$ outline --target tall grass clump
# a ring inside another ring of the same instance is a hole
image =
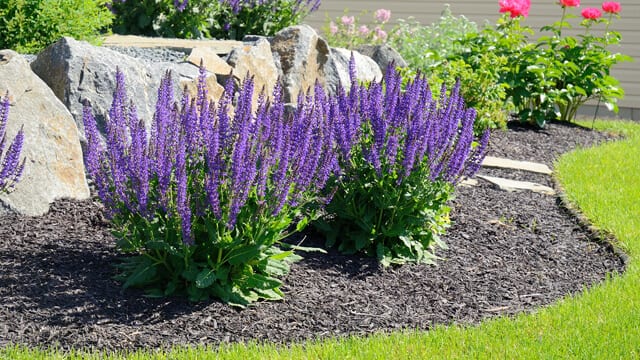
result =
[[[24,139],[24,133],[22,127],[18,132],[9,146],[5,149],[7,144],[6,129],[8,119],[10,103],[8,92],[4,97],[0,98],[0,158],[1,162],[0,175],[0,193],[10,192],[21,178],[25,164],[25,159],[21,162],[19,160],[23,145]]]
[[[88,144],[85,159],[87,168],[114,228],[118,248],[129,255],[119,267],[124,287],[143,287],[151,297],[185,293],[193,301],[215,297],[233,305],[244,306],[259,299],[273,300],[282,298],[280,277],[289,271],[289,264],[298,258],[281,240],[302,229],[324,201],[318,194],[337,167],[336,152],[323,90],[317,85],[313,95],[301,96],[294,112],[285,112],[281,89],[277,86],[270,101],[262,92],[256,110],[252,111],[253,81],[248,77],[236,94],[230,81],[221,100],[216,104],[207,100],[204,69],[201,69],[197,98],[192,99],[185,93],[179,104],[174,101],[171,77],[166,75],[159,89],[156,110],[150,132],[138,117],[134,105],[128,103],[122,72],[116,72],[117,85],[106,128],[106,144],[102,141],[89,107],[85,107],[84,118]],[[232,110],[234,95],[238,101]]]
[[[445,246],[439,239],[449,223],[447,200],[452,198],[454,186],[463,176],[471,176],[477,171],[484,156],[489,137],[489,131],[484,132],[479,142],[474,142],[473,128],[476,114],[474,109],[466,108],[457,83],[448,96],[444,87],[436,100],[432,95],[425,76],[419,74],[401,90],[402,77],[391,65],[387,70],[384,81],[366,87],[355,82],[355,69],[351,68],[352,83],[350,94],[340,93],[329,113],[337,124],[337,137],[340,148],[339,162],[343,172],[337,183],[337,189],[326,209],[327,215],[317,222],[317,226],[327,237],[328,245],[338,244],[339,250],[349,253],[362,252],[378,258],[384,266],[409,262],[428,263],[433,260],[432,249],[435,244]]]

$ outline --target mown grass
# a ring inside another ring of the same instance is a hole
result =
[[[563,156],[556,165],[557,175],[569,197],[596,226],[613,234],[630,257],[627,271],[623,275],[610,277],[606,281],[575,296],[567,297],[552,306],[541,309],[534,313],[487,321],[477,326],[440,326],[428,332],[413,331],[310,342],[283,347],[270,344],[226,345],[219,348],[176,348],[170,351],[156,350],[109,354],[81,351],[66,353],[54,350],[36,350],[19,347],[6,347],[0,351],[0,359],[104,359],[311,359],[417,359],[421,358],[534,359],[625,359],[640,358],[640,124],[624,122],[595,122],[596,129],[625,133],[626,140],[605,144],[596,148],[578,150]]]

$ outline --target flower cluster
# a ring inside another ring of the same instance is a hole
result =
[[[612,14],[618,14],[621,10],[621,4],[617,2],[603,2],[602,4],[602,8],[604,12]]]
[[[383,82],[364,86],[355,82],[355,71],[351,68],[352,83],[350,94],[339,93],[330,112],[337,125],[336,136],[341,150],[340,163],[344,177],[338,181],[338,189],[326,209],[327,217],[316,225],[327,236],[329,245],[338,244],[341,251],[350,252],[362,251],[370,255],[377,256],[383,265],[408,262],[428,262],[432,259],[431,250],[448,223],[448,208],[446,204],[452,193],[453,186],[463,177],[474,175],[483,159],[489,138],[489,132],[485,131],[479,142],[474,144],[473,127],[476,111],[465,107],[458,83],[447,96],[447,89],[442,89],[438,98],[434,99],[424,76],[419,74],[401,90],[402,76],[390,64]]]
[[[256,110],[252,111],[253,80],[248,77],[236,94],[232,80],[228,82],[222,99],[216,104],[207,100],[205,70],[201,69],[197,97],[192,99],[185,93],[179,105],[175,103],[170,75],[165,76],[158,91],[158,99],[152,127],[148,130],[127,99],[123,74],[119,70],[116,75],[116,88],[106,128],[106,144],[102,141],[89,107],[85,107],[84,118],[87,140],[86,167],[115,227],[121,250],[142,253],[135,264],[124,268],[125,286],[154,286],[154,290],[165,294],[185,290],[193,300],[215,296],[232,303],[244,305],[259,298],[276,299],[282,296],[278,289],[281,283],[271,276],[285,274],[286,262],[293,254],[279,250],[278,243],[290,234],[288,225],[308,216],[313,218],[313,204],[323,204],[328,200],[318,195],[337,168],[337,153],[323,89],[317,84],[312,95],[301,95],[296,110],[286,114],[281,89],[277,86],[270,101],[264,93],[260,95]],[[147,279],[139,266],[155,269]]]
[[[21,177],[25,166],[25,161],[20,162],[19,158],[21,153],[24,139],[23,128],[20,129],[5,152],[5,147],[7,142],[5,137],[10,105],[8,93],[0,99],[0,160],[2,158],[0,174],[0,192],[8,192],[12,190]]]
[[[584,19],[592,20],[596,20],[600,18],[602,14],[600,10],[596,8],[586,8],[581,11],[581,15],[582,15]]]
[[[531,4],[530,0],[499,0],[499,4],[500,8],[499,13],[509,13],[511,18],[514,18],[519,16],[526,17],[528,16],[529,11]]]
[[[361,22],[354,16],[345,14],[334,21],[330,21],[325,29],[325,35],[332,46],[340,46],[348,48],[353,48],[359,45],[368,44],[385,43],[389,37],[388,33],[384,30],[384,26],[388,23],[391,17],[391,11],[386,9],[377,9],[373,15],[373,28],[366,24],[357,25]]]
[[[561,7],[565,8],[568,7],[576,7],[580,6],[580,0],[560,0],[559,4],[560,2]]]

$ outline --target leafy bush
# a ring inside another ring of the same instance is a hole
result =
[[[500,66],[506,63],[506,58],[491,51],[475,51],[472,46],[472,40],[478,36],[477,25],[463,16],[453,16],[447,5],[438,21],[426,27],[415,21],[400,21],[399,25],[391,32],[389,43],[396,48],[403,57],[411,66],[428,75],[430,84],[436,89],[444,84],[451,89],[456,81],[460,81],[462,95],[468,106],[477,109],[477,120],[474,124],[476,134],[480,134],[486,129],[506,127],[507,114],[505,110],[506,92],[505,85],[500,82]]]
[[[85,158],[86,166],[111,219],[120,251],[133,254],[119,266],[124,287],[144,287],[149,295],[158,296],[186,293],[192,301],[215,297],[233,305],[244,306],[259,299],[273,300],[282,298],[280,277],[288,272],[290,263],[298,258],[282,241],[296,231],[301,231],[326,200],[318,196],[326,181],[336,169],[336,152],[322,88],[317,84],[314,96],[300,96],[296,110],[286,115],[280,87],[274,90],[271,102],[263,92],[254,113],[252,107],[253,82],[249,77],[244,82],[239,93],[234,94],[232,81],[228,83],[223,97],[218,105],[208,102],[204,84],[205,70],[201,69],[197,99],[190,100],[186,92],[180,106],[174,103],[170,76],[165,77],[159,90],[155,114],[148,141],[144,122],[138,119],[133,105],[128,106],[122,73],[116,73],[117,86],[107,125],[106,146],[102,143],[89,107],[85,107],[84,118],[88,144]],[[235,95],[238,101],[234,109],[229,108]]]
[[[0,159],[2,159],[2,167],[0,171],[0,193],[5,193],[11,191],[22,176],[25,164],[25,160],[20,163],[19,159],[23,145],[24,137],[22,127],[18,132],[5,152],[6,141],[5,132],[8,119],[10,103],[8,93],[2,98],[0,98]]]
[[[618,53],[613,54],[606,47],[620,43],[621,38],[620,33],[608,30],[613,16],[619,17],[620,5],[614,2],[605,3],[601,6],[609,15],[608,19],[602,19],[600,10],[595,8],[586,8],[582,10],[583,20],[579,23],[584,29],[584,34],[580,36],[580,40],[571,36],[562,35],[562,28],[571,26],[565,21],[567,5],[562,5],[563,11],[560,21],[550,26],[543,27],[543,31],[551,31],[553,35],[539,39],[539,46],[545,49],[544,56],[540,59],[540,64],[551,72],[554,85],[549,95],[558,112],[557,119],[564,121],[574,121],[578,108],[587,101],[591,99],[601,99],[609,109],[618,112],[617,101],[624,96],[624,91],[619,85],[619,81],[610,75],[611,68],[619,62],[633,60],[629,57]],[[602,22],[606,23],[606,28],[600,36],[594,34],[592,27]]]
[[[150,36],[156,36],[186,38],[196,38],[211,37],[223,39],[241,39],[246,35],[272,35],[285,27],[298,24],[310,13],[316,10],[320,4],[320,0],[274,0],[270,1],[254,0],[217,0],[212,1],[202,0],[149,0],[135,1],[113,0],[110,5],[116,15],[116,19],[114,23],[114,32],[122,34],[138,34]]]
[[[476,112],[472,109],[465,109],[458,82],[448,97],[444,88],[435,101],[424,76],[418,75],[401,91],[401,75],[390,66],[382,83],[373,83],[367,88],[355,82],[355,70],[351,68],[352,80],[350,95],[339,94],[330,115],[337,123],[337,136],[341,151],[339,161],[344,173],[338,181],[338,188],[326,209],[327,215],[315,224],[326,235],[328,245],[338,244],[340,250],[348,253],[361,252],[377,257],[384,266],[409,262],[428,263],[433,260],[432,249],[435,244],[443,245],[439,238],[449,224],[447,201],[452,197],[453,187],[463,176],[472,176],[478,169],[483,158],[489,136],[488,130],[483,135],[481,141],[474,146],[473,127]]]
[[[620,11],[619,3],[604,3],[603,8],[610,15],[608,20],[600,18],[601,14],[598,9],[588,8],[584,10],[583,19],[580,24],[585,30],[584,34],[577,37],[562,35],[562,29],[572,27],[567,20],[576,17],[567,12],[567,8],[574,7],[580,2],[572,1],[561,2],[562,14],[559,21],[541,29],[552,32],[552,36],[542,36],[535,43],[528,38],[535,33],[530,27],[520,25],[522,20],[527,16],[530,3],[526,0],[501,2],[501,12],[506,13],[498,21],[496,26],[487,26],[478,35],[469,39],[469,51],[462,58],[492,52],[507,59],[505,66],[499,67],[501,82],[506,86],[508,99],[512,102],[521,120],[543,126],[550,119],[569,121],[573,120],[579,106],[591,99],[601,99],[612,110],[617,111],[616,102],[625,94],[617,79],[609,75],[611,67],[619,62],[630,60],[627,56],[611,53],[606,47],[620,42],[620,33],[609,31],[610,19]],[[599,23],[606,23],[606,28],[601,36],[595,36],[592,31],[592,26]],[[607,4],[617,4],[614,8]]]
[[[98,42],[100,33],[107,30],[111,24],[112,15],[105,5],[105,0],[2,0],[0,4],[0,48],[10,48],[22,53],[35,53],[54,42],[63,36],[69,36],[77,39]]]

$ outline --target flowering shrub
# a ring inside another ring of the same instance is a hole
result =
[[[627,56],[611,53],[606,47],[620,42],[620,34],[609,30],[611,16],[606,20],[601,18],[601,12],[593,7],[582,10],[583,19],[580,24],[585,30],[584,34],[577,37],[563,35],[561,30],[572,26],[567,20],[575,16],[567,13],[567,9],[579,6],[580,0],[560,0],[562,14],[560,20],[549,26],[545,26],[541,30],[553,32],[551,36],[540,36],[537,42],[530,41],[529,37],[534,34],[533,29],[521,25],[520,21],[526,17],[530,4],[529,0],[499,0],[500,12],[505,13],[498,21],[496,26],[488,26],[468,42],[469,51],[466,57],[490,52],[507,59],[504,66],[497,68],[500,80],[506,87],[507,95],[522,121],[536,123],[541,127],[550,119],[569,121],[573,120],[580,105],[591,99],[600,99],[612,110],[617,111],[617,101],[625,94],[617,79],[610,75],[611,67],[619,62],[630,60]],[[610,15],[615,15],[620,11],[619,3],[603,3],[603,9],[611,10]],[[601,36],[593,35],[592,26],[599,23],[606,23],[606,28]]]
[[[590,99],[597,99],[603,102],[610,110],[617,112],[617,100],[624,96],[624,91],[619,85],[619,81],[610,75],[611,68],[616,64],[622,61],[628,61],[632,59],[619,53],[612,53],[606,48],[611,45],[618,44],[621,38],[619,33],[609,30],[613,14],[617,15],[620,10],[619,3],[603,3],[603,9],[610,10],[608,19],[601,18],[602,13],[597,8],[586,8],[581,12],[583,19],[579,25],[584,28],[584,34],[578,37],[563,35],[562,28],[572,27],[566,20],[566,8],[580,5],[578,1],[565,0],[560,2],[563,10],[560,21],[550,26],[543,27],[543,31],[550,31],[553,35],[540,38],[538,47],[544,50],[538,62],[541,67],[545,68],[552,84],[551,89],[548,93],[549,101],[554,104],[557,111],[556,118],[562,121],[570,121],[574,119],[579,107]],[[592,30],[593,25],[605,22],[606,28],[600,35],[596,35]]]
[[[360,252],[377,257],[384,266],[409,262],[426,263],[433,261],[432,249],[435,244],[444,245],[439,238],[449,224],[447,201],[451,198],[453,187],[463,176],[472,176],[478,169],[483,158],[489,136],[488,130],[484,133],[479,144],[473,145],[473,125],[476,111],[465,108],[458,83],[447,97],[444,89],[435,101],[424,76],[418,75],[401,90],[401,75],[390,66],[383,81],[366,87],[355,82],[355,69],[351,68],[352,81],[350,94],[340,93],[331,105],[330,116],[336,122],[337,136],[340,152],[339,160],[344,173],[337,183],[338,188],[326,209],[327,215],[315,224],[326,235],[328,246],[338,244],[339,250],[349,253]]]
[[[329,21],[328,25],[324,29],[324,34],[327,40],[332,46],[353,49],[364,44],[378,44],[385,43],[388,38],[388,34],[385,30],[385,26],[389,21],[391,17],[391,10],[379,9],[373,13],[373,23],[372,27],[365,24],[361,24],[360,17],[357,18],[347,13],[333,21]],[[363,16],[368,13],[365,11],[359,16]]]
[[[85,157],[86,167],[112,222],[119,249],[132,254],[119,266],[124,287],[144,287],[149,295],[158,296],[185,293],[194,301],[215,297],[234,305],[243,306],[259,299],[273,300],[282,298],[280,277],[289,271],[289,263],[297,259],[293,248],[280,242],[303,227],[316,216],[316,209],[328,200],[317,196],[336,168],[336,147],[326,106],[326,97],[320,86],[316,86],[314,95],[300,96],[296,110],[286,116],[280,87],[274,90],[272,102],[262,93],[256,111],[252,113],[253,84],[249,76],[235,95],[230,81],[219,104],[208,102],[202,68],[196,100],[184,95],[180,105],[174,104],[171,79],[167,73],[158,91],[158,100],[150,134],[136,114],[135,107],[127,103],[122,72],[116,73],[117,85],[106,131],[106,144],[102,143],[89,107],[85,107],[84,118],[88,145]],[[237,102],[233,111],[229,108],[236,94]]]
[[[0,193],[5,193],[12,190],[21,177],[25,166],[25,161],[20,162],[19,159],[23,145],[24,137],[22,127],[18,132],[5,152],[5,147],[7,143],[5,135],[9,112],[9,99],[8,94],[0,99],[0,156],[2,166],[0,172]]]
[[[70,36],[80,40],[85,40],[98,44],[101,33],[108,29],[112,21],[112,14],[104,5],[107,0],[1,0],[0,5],[0,49],[13,49],[21,53],[36,53],[64,36]]]
[[[122,34],[139,34],[151,36],[157,36],[187,38],[213,37],[223,39],[241,39],[246,35],[272,35],[283,28],[297,24],[310,13],[318,9],[321,0],[219,0],[215,1],[197,0],[144,0],[140,1],[112,0],[109,6],[116,15],[114,26],[114,31]]]

